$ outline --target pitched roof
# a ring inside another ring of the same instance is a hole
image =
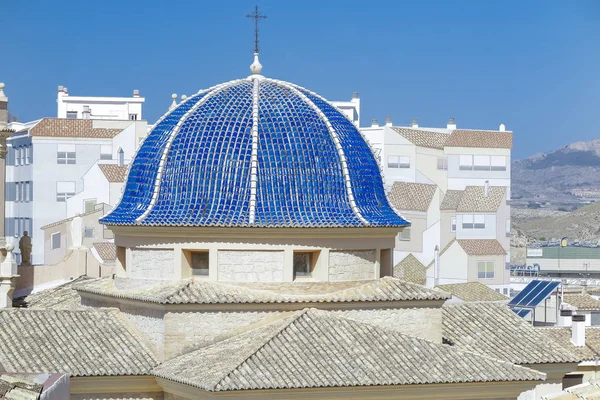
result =
[[[440,210],[456,210],[463,194],[465,190],[447,190],[442,201],[440,206]]]
[[[402,260],[393,267],[393,276],[408,282],[410,282],[421,285],[425,285],[426,281],[426,275],[427,269],[413,254],[409,254]]]
[[[508,381],[532,381],[544,379],[544,374],[537,371],[466,352],[447,346],[338,316],[330,312],[312,309],[305,309],[284,318],[167,361],[153,370],[155,376],[212,391],[354,386],[431,384],[438,383]]]
[[[108,278],[81,283],[73,286],[77,291],[116,297],[166,304],[230,304],[259,303],[310,303],[333,302],[366,302],[428,300],[444,300],[450,297],[447,293],[389,277],[374,280],[335,282],[249,283],[229,283],[209,281],[198,281],[191,279],[126,290],[115,289],[113,280]]]
[[[437,185],[408,182],[394,182],[390,191],[389,198],[392,206],[398,210],[417,211],[427,212],[436,191]]]
[[[105,176],[109,182],[121,183],[125,181],[127,170],[127,166],[121,166],[114,164],[98,164],[101,171]]]
[[[100,204],[96,204],[95,209],[91,211],[81,214],[78,215],[81,217],[88,216],[95,213],[100,213],[98,214],[104,215],[105,211],[105,206],[107,206],[107,204],[103,203],[98,203]],[[75,216],[67,218],[40,227],[40,229],[45,229],[57,226],[70,221],[74,219],[77,216]]]
[[[454,296],[466,302],[484,302],[508,300],[508,298],[485,285],[479,282],[465,282],[467,283],[448,284],[435,286],[439,289],[450,293]]]
[[[458,239],[456,240],[463,249],[468,255],[505,255],[507,254],[505,250],[499,242],[495,239]]]
[[[577,385],[571,386],[561,391],[561,392],[549,394],[541,397],[542,400],[589,400],[600,399],[600,379],[591,379],[588,381]]]
[[[116,245],[111,242],[98,242],[93,244],[93,246],[102,260],[107,261],[114,261],[116,258]]]
[[[477,353],[518,364],[555,363],[581,362],[581,358],[565,347],[557,343],[539,329],[535,328],[528,322],[519,317],[504,304],[492,302],[480,302],[478,303],[463,303],[444,306],[442,312],[442,335],[446,341],[460,349]]]
[[[600,327],[586,327],[585,332],[585,346],[574,346],[571,340],[571,327],[544,327],[542,328],[537,328],[553,340],[577,355],[583,361],[592,361],[600,358]]]
[[[445,133],[428,131],[426,130],[409,128],[401,127],[392,127],[391,129],[398,133],[417,146],[438,149],[443,149],[445,141],[449,138],[449,134]]]
[[[0,399],[15,400],[35,400],[39,399],[44,387],[43,384],[36,383],[27,378],[5,374],[0,376]]]
[[[444,144],[445,147],[462,147],[485,148],[513,148],[513,133],[509,131],[493,131],[471,130],[463,130],[454,130],[447,139]]]
[[[39,123],[29,130],[29,136],[48,137],[59,137],[82,138],[102,138],[106,139],[113,138],[123,130],[121,129],[93,128],[93,120],[74,119],[44,118]]]
[[[40,291],[29,295],[22,299],[14,299],[15,306],[21,307],[41,309],[80,309],[87,308],[81,305],[81,299],[78,292],[72,288],[74,284],[89,281],[94,278],[92,278],[85,276],[81,276],[67,283],[53,288]]]
[[[95,376],[146,375],[157,364],[157,360],[138,334],[129,324],[121,313],[115,309],[61,310],[39,309],[21,309],[0,309],[0,363],[7,372],[34,371],[49,371],[66,373],[72,376]]]
[[[484,186],[467,186],[464,191],[456,208],[456,212],[496,212],[500,206],[506,191],[506,187],[500,186],[489,186],[488,196],[484,195]]]
[[[586,293],[580,294],[564,294],[562,301],[567,303],[575,308],[575,309],[583,311],[596,311],[600,310],[600,300],[595,299],[590,295]]]

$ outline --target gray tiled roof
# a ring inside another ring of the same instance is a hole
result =
[[[571,386],[557,393],[552,393],[541,397],[541,400],[595,400],[600,399],[600,379],[593,378],[586,382],[577,385]]]
[[[147,287],[125,290],[116,290],[113,279],[102,279],[73,285],[78,291],[123,298],[167,304],[207,304],[276,303],[349,302],[407,301],[416,300],[444,300],[450,297],[447,293],[389,277],[374,280],[335,282],[251,283],[229,283],[189,279]]]
[[[446,133],[427,131],[428,130],[410,128],[392,127],[393,130],[398,133],[412,143],[418,146],[423,147],[438,149],[443,149],[445,141],[447,140],[450,135]]]
[[[509,131],[492,131],[470,130],[454,130],[447,139],[444,144],[445,147],[461,147],[484,148],[512,148],[513,144],[513,133]]]
[[[116,245],[111,242],[98,242],[93,244],[93,246],[102,260],[107,261],[114,261],[116,258]]]
[[[410,182],[394,182],[391,190],[389,194],[389,198],[392,205],[396,210],[417,211],[426,212],[428,209],[435,194],[437,187],[436,185]]]
[[[67,283],[53,288],[40,291],[29,295],[24,298],[17,299],[12,303],[18,307],[53,309],[82,309],[86,307],[81,305],[81,299],[78,292],[72,288],[74,284],[91,280],[92,278],[85,276],[81,276]]]
[[[578,347],[573,345],[571,341],[571,327],[545,327],[543,328],[537,328],[562,346],[568,348],[584,361],[591,361],[600,359],[600,327],[586,327],[585,332],[585,346]]]
[[[456,210],[463,194],[465,190],[447,190],[442,201],[440,206],[440,210]]]
[[[0,310],[0,364],[8,372],[32,371],[65,373],[74,376],[146,375],[157,363],[156,358],[143,341],[136,330],[132,328],[121,313],[116,309],[86,310],[12,309]]]
[[[495,301],[499,301],[508,300],[508,298],[500,293],[479,282],[465,282],[467,283],[448,284],[436,286],[437,288],[450,293],[454,296],[466,302]]]
[[[43,389],[43,385],[31,381],[27,379],[20,378],[16,376],[6,374],[0,376],[0,399],[15,400],[35,400],[39,399]]]
[[[495,239],[458,239],[456,240],[463,249],[468,255],[507,255],[506,251],[499,242]]]
[[[394,278],[398,278],[408,282],[410,282],[421,285],[425,285],[426,281],[426,275],[427,269],[413,254],[409,254],[402,260],[394,266],[393,271]]]
[[[575,308],[575,309],[583,311],[596,311],[600,310],[600,300],[595,299],[590,295],[586,293],[580,294],[564,294],[562,301],[567,303]]]
[[[534,381],[544,379],[544,374],[531,369],[462,351],[456,348],[432,342],[338,316],[330,312],[311,309],[306,309],[276,321],[170,360],[155,368],[153,372],[156,376],[211,391],[356,386],[505,381]]]
[[[496,212],[500,206],[506,191],[506,187],[500,186],[490,186],[489,189],[488,196],[484,196],[484,186],[467,186],[464,191],[456,208],[456,212]]]
[[[442,315],[443,327],[443,336],[446,341],[460,349],[485,355],[517,364],[557,363],[580,362],[581,358],[575,354],[568,348],[559,344],[541,330],[533,327],[530,323],[519,317],[504,304],[488,302],[464,303],[444,306]]]

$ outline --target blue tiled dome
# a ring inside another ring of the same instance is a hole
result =
[[[379,167],[369,147],[355,126],[339,111],[318,95],[295,85],[255,75],[249,78],[229,82],[201,91],[185,100],[159,120],[140,147],[131,165],[121,201],[101,222],[108,225],[262,227],[397,227],[409,224],[393,210],[387,200]]]

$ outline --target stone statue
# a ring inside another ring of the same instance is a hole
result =
[[[83,234],[83,219],[78,215],[72,219],[70,226],[71,239],[72,243],[72,248],[79,248],[82,246]]]
[[[31,237],[28,236],[28,232],[24,231],[23,235],[19,241],[19,247],[21,254],[21,265],[31,265],[31,258],[32,244]]]

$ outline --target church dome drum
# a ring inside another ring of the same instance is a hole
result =
[[[101,222],[108,225],[226,227],[400,227],[409,225],[390,205],[385,194],[380,168],[369,146],[353,123],[342,113],[319,95],[293,84],[263,77],[256,73],[248,78],[227,82],[199,92],[183,101],[160,119],[143,142],[130,166],[122,198],[119,203]]]

